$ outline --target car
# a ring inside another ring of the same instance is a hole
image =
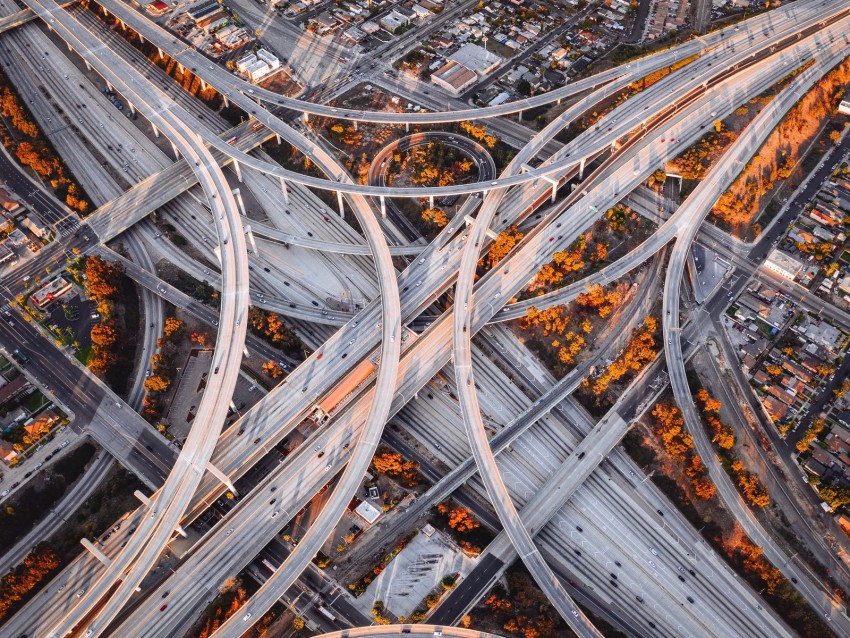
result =
[[[275,518],[279,514],[280,510],[276,510],[272,513],[271,518]]]
[[[39,462],[35,467],[36,470],[40,469],[44,464],[43,462]]]
[[[11,489],[14,489],[20,485],[20,482],[15,482],[11,485]]]
[[[167,602],[166,604],[163,604],[160,608],[160,612],[164,612],[167,608],[168,606]]]
[[[246,621],[251,618],[252,614],[250,611],[243,616],[243,621]]]
[[[226,533],[226,536],[230,536],[233,532],[235,530],[232,527],[228,529]]]
[[[252,392],[256,389],[256,385],[252,385],[248,388],[248,392]]]
[[[582,527],[576,525],[576,530],[582,533],[583,531]]]
[[[166,598],[169,594],[171,592],[167,591],[162,594],[161,598]]]
[[[259,444],[261,441],[261,437],[257,437],[253,442],[254,445]]]
[[[148,378],[152,376],[152,371],[149,369],[147,369],[146,372],[146,378]]]
[[[332,466],[331,464],[327,464],[324,470],[325,472],[329,472],[332,468]]]
[[[578,611],[575,609],[571,609],[571,613],[572,613],[574,617],[578,618],[579,616]]]
[[[278,499],[274,498],[270,500],[269,504],[272,505],[276,502],[276,500]]]
[[[270,490],[271,493],[273,493],[277,490],[277,486],[273,486]]]
[[[219,324],[220,323],[216,320],[214,318],[211,322],[213,326],[218,326]]]
[[[86,590],[85,588],[81,588],[77,593],[75,597],[80,598],[85,594]]]
[[[695,602],[693,598],[689,596],[687,597],[688,603],[689,601],[692,605]]]
[[[53,457],[53,455],[52,454],[48,454],[45,458],[44,461],[46,462],[52,459]]]
[[[30,471],[25,474],[25,478],[29,478],[32,474],[34,472]]]
[[[655,556],[659,556],[658,555],[657,551],[653,548],[651,546],[650,550],[651,554]]]
[[[2,492],[0,492],[0,497],[4,497],[8,495],[11,492],[9,491],[11,490],[7,489]]]

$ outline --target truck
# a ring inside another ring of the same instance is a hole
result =
[[[335,621],[336,617],[327,609],[321,605],[316,606],[317,611],[331,621]]]
[[[25,364],[30,361],[28,355],[24,351],[20,349],[16,349],[13,353],[15,360],[22,364]]]
[[[311,417],[318,425],[324,424],[338,407],[364,382],[374,373],[376,366],[371,360],[366,359],[359,364],[336,386],[332,389],[314,406]]]

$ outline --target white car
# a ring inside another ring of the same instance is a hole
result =
[[[251,618],[252,614],[250,611],[243,616],[243,621],[246,621]]]
[[[0,497],[4,497],[8,495],[11,492],[9,491],[11,490],[7,489],[0,493]]]
[[[226,536],[230,536],[233,533],[234,529],[235,528],[231,528],[226,532]]]

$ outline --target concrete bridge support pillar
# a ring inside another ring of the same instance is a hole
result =
[[[207,462],[206,466],[206,470],[210,472],[210,473],[227,487],[234,495],[238,495],[238,493],[229,477],[218,469],[211,462]]]
[[[227,108],[229,107],[229,101],[227,97],[223,95],[222,94],[223,104],[224,102],[224,107]]]
[[[353,127],[355,131],[358,131],[358,123],[355,119],[353,122]]]
[[[243,181],[240,166],[238,161],[234,159],[233,160],[233,165],[237,178],[240,183]]]
[[[119,22],[123,31],[126,31],[127,29],[126,23],[122,20],[119,20]]]
[[[175,158],[175,160],[179,160],[180,158],[179,152],[175,144],[172,141],[172,147],[174,152]]]
[[[405,123],[405,129],[409,134],[410,128],[410,127],[409,123]]]
[[[128,100],[128,106],[130,110],[131,114],[135,116],[136,113],[135,108],[132,103],[131,104]]]
[[[307,112],[304,112],[303,115],[303,119],[305,124],[309,122],[309,116]]]
[[[580,160],[579,169],[579,179],[582,180],[584,175],[586,161],[585,157]]]
[[[114,87],[112,85],[109,81],[106,81],[106,85],[109,91],[112,92],[114,91]]]
[[[112,561],[97,547],[87,538],[83,538],[80,542],[91,554],[101,562],[104,566],[109,567]]]
[[[159,137],[159,131],[155,125],[153,124],[151,124],[155,137]]]
[[[246,225],[244,231],[253,251],[254,254],[257,255],[258,251],[254,236],[250,225]]]
[[[278,134],[275,135],[277,144],[279,147],[281,144],[281,138],[279,134]]]
[[[556,200],[557,191],[558,187],[558,180],[549,176],[543,175],[542,179],[550,184],[552,188],[551,201],[553,204]],[[531,168],[524,165],[523,168],[529,169]],[[536,179],[534,183],[538,183]]]
[[[523,111],[519,111],[518,114],[518,122],[522,122],[523,121],[522,112]]]
[[[185,67],[180,63],[178,63],[178,68],[181,74],[185,74]]]
[[[206,91],[207,89],[207,82],[206,84],[205,80],[201,79],[201,85],[202,91]]]
[[[429,208],[434,208],[434,197],[433,195],[429,195]]]
[[[386,218],[386,206],[385,197],[382,195],[379,196],[381,210],[381,214],[382,218]]]
[[[344,218],[344,203],[343,194],[341,191],[337,191],[337,197],[338,201],[339,211],[340,218]]]
[[[288,206],[289,202],[289,194],[286,185],[285,179],[282,177],[280,177],[280,181],[282,193],[284,198],[284,201]]]
[[[160,48],[158,48],[159,60],[160,58],[160,60],[164,58],[164,53],[162,49]]]
[[[232,192],[237,201],[238,205],[242,215],[246,217],[246,212],[240,189],[236,188]]]

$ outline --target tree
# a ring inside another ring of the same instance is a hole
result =
[[[206,334],[193,331],[190,336],[190,341],[198,344],[202,346],[206,345],[207,339]]]
[[[115,330],[111,325],[105,324],[96,324],[91,331],[91,340],[94,345],[103,348],[108,348],[116,342],[117,334]]]
[[[696,496],[702,500],[709,500],[713,498],[716,493],[715,485],[708,478],[699,478],[693,482],[694,492]]]
[[[447,517],[447,522],[450,528],[455,530],[460,533],[465,533],[470,531],[479,527],[480,523],[471,515],[471,510],[459,505],[452,506],[446,503],[440,503],[437,507],[438,512]]]
[[[184,325],[182,321],[172,316],[168,316],[165,320],[163,331],[163,333],[167,338],[177,333]]]
[[[270,360],[262,364],[262,368],[265,373],[269,375],[272,379],[276,379],[281,376],[282,376],[283,372],[282,368],[273,360]]]
[[[118,290],[120,273],[120,269],[106,261],[96,256],[91,256],[87,258],[85,267],[86,287],[88,294],[93,298],[98,301],[109,299],[115,296]]]
[[[301,631],[305,626],[305,622],[300,616],[297,616],[293,619],[292,626],[296,631]]]
[[[372,464],[376,472],[384,474],[396,474],[400,473],[402,469],[403,461],[401,454],[389,450],[384,448],[378,451],[373,459]]]
[[[162,392],[168,389],[170,385],[170,379],[159,375],[154,375],[144,380],[144,387],[147,392]]]
[[[821,497],[828,505],[834,509],[850,504],[850,489],[839,486],[824,486],[818,489]]]
[[[492,268],[504,258],[525,235],[521,232],[516,225],[511,225],[499,234],[491,246],[487,254],[482,260],[482,264],[488,268]]]
[[[421,215],[422,220],[433,225],[438,228],[443,228],[448,222],[448,217],[442,209],[436,208],[426,208]]]

